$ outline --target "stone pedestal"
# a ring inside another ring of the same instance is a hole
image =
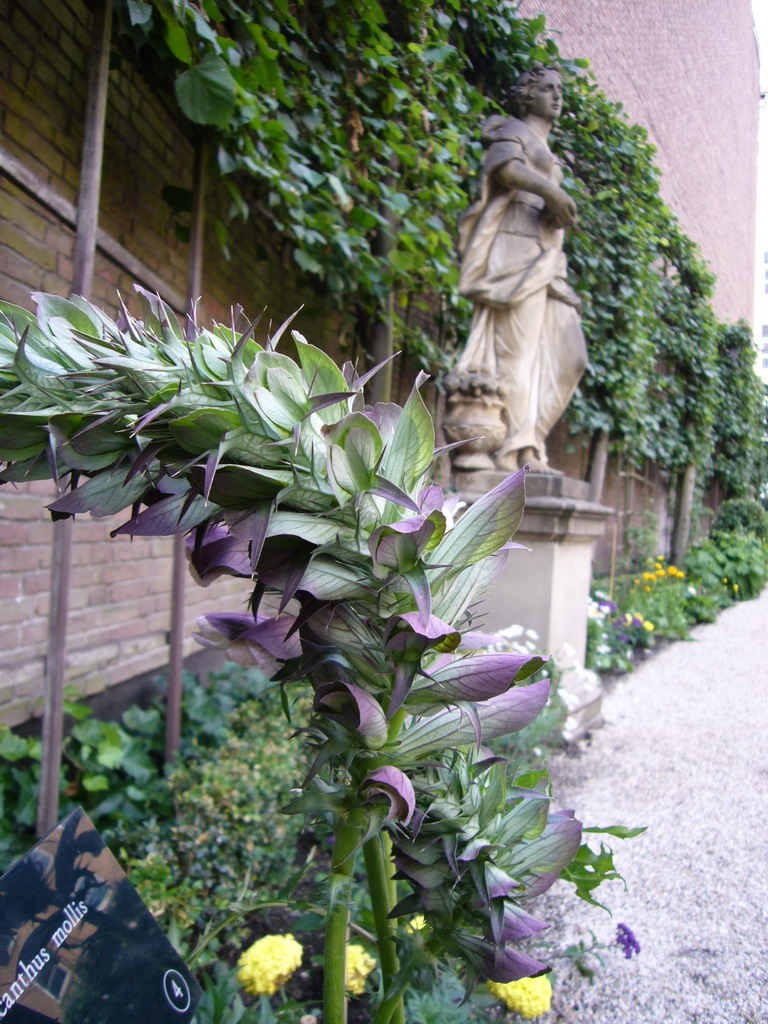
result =
[[[531,550],[511,550],[506,568],[478,610],[478,627],[491,632],[517,623],[540,634],[541,649],[553,655],[562,674],[560,692],[569,710],[563,737],[570,743],[601,723],[601,684],[596,674],[584,669],[587,627],[587,605],[591,580],[593,543],[601,536],[612,509],[589,500],[589,486],[587,482],[552,474],[529,473],[526,479],[526,507],[521,525],[513,539]],[[471,502],[501,481],[506,474],[496,471],[455,474],[454,484],[464,500]]]

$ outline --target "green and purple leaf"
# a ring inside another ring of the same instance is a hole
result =
[[[523,680],[543,666],[548,659],[544,657],[512,653],[479,654],[472,657],[458,659],[446,666],[430,672],[431,684],[417,688],[413,694],[419,701],[433,699],[446,703],[458,701],[485,701],[506,691],[516,682]]]
[[[526,470],[521,470],[509,476],[495,488],[479,499],[466,511],[433,552],[434,564],[465,567],[495,553],[508,542],[518,527],[523,513],[525,497],[524,482]]]
[[[475,728],[471,719],[465,710],[459,707],[444,708],[429,717],[420,718],[410,725],[401,733],[399,751],[401,756],[410,760],[417,760],[441,750],[469,745],[476,742]],[[476,704],[475,709],[480,722],[483,743],[522,729],[536,718],[543,708],[549,695],[549,680],[542,680],[525,687],[515,687],[500,695]]]

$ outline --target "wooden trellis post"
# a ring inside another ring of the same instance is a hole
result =
[[[179,748],[180,736],[183,665],[185,583],[187,578],[183,535],[175,535],[173,543],[169,672],[166,717],[166,736],[165,755],[166,761],[170,761]],[[205,216],[205,143],[198,139],[195,144],[189,257],[187,306],[191,324],[195,318],[195,305],[202,291],[202,276]]]
[[[52,548],[51,593],[45,678],[40,787],[37,818],[37,833],[43,836],[57,823],[63,727],[63,695],[65,675],[66,643],[72,539],[72,519],[55,521]],[[92,287],[100,195],[105,119],[106,113],[112,17],[111,0],[100,0],[95,6],[80,174],[72,288],[73,293],[89,298]]]

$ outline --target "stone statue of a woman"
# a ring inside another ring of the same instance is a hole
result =
[[[475,303],[470,337],[454,372],[459,381],[491,381],[502,395],[503,438],[491,460],[496,469],[511,470],[528,463],[533,470],[548,471],[545,439],[567,406],[586,365],[586,347],[580,322],[578,297],[566,280],[566,260],[562,251],[563,229],[577,225],[575,202],[560,188],[561,167],[547,145],[550,130],[562,107],[562,79],[557,69],[535,65],[520,78],[513,94],[514,117],[492,116],[484,126],[482,140],[486,148],[479,199],[463,214],[459,224],[461,261],[460,292]]]

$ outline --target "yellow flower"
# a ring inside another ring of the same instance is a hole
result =
[[[667,570],[669,575],[672,576],[677,576],[679,571],[676,566],[672,565],[670,565]]]
[[[655,568],[654,566],[656,572],[662,571],[663,573],[663,567],[661,563],[657,561],[655,564]]]
[[[734,583],[733,586],[734,593],[738,593],[739,589],[739,585],[736,583]]]
[[[376,962],[361,945],[351,944],[347,948],[345,984],[348,991],[355,996],[360,995],[364,991],[366,978],[376,966]]]
[[[633,621],[633,617],[631,613],[625,613],[624,618],[624,622],[626,625],[630,625]]]
[[[647,586],[644,588],[646,592],[650,593],[651,591],[651,587],[649,586]]]
[[[633,582],[635,585],[641,584],[639,583],[641,582],[639,578],[635,578]]]
[[[244,990],[251,995],[273,995],[288,981],[301,964],[303,948],[290,933],[285,935],[267,935],[253,943],[239,958],[237,978]]]
[[[416,934],[427,926],[427,922],[423,915],[417,914],[410,920],[405,929],[408,934]]]
[[[526,1019],[532,1019],[545,1013],[551,1008],[552,990],[551,984],[547,976],[543,976],[535,978],[527,978],[507,983],[488,982],[488,987],[492,994],[505,1004],[508,1009],[516,1012]]]
[[[650,581],[654,581],[656,577],[653,573],[644,572],[642,576],[643,580]]]
[[[643,623],[644,629],[650,632],[652,632],[655,628],[654,624],[648,620],[645,620]]]

